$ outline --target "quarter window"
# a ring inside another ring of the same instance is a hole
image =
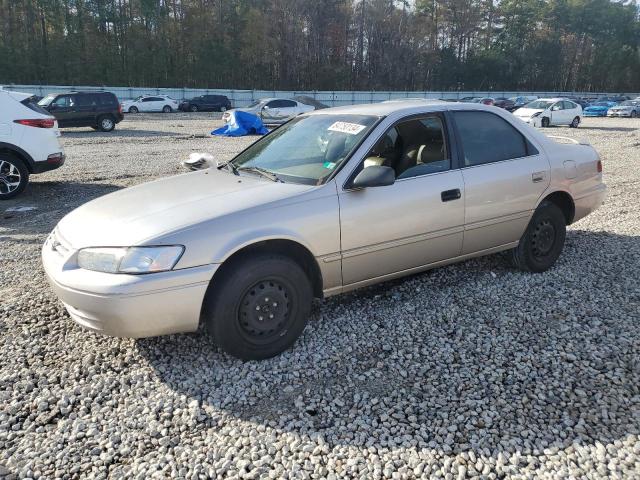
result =
[[[464,166],[467,167],[528,156],[528,152],[536,153],[534,146],[529,146],[524,136],[510,124],[498,116],[489,112],[471,111],[458,111],[453,113],[464,154]]]

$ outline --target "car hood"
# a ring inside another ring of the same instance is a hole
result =
[[[213,168],[205,170],[169,177],[121,190],[88,202],[70,213],[59,222],[56,231],[75,249],[96,246],[129,246],[153,244],[153,240],[167,234],[245,209],[258,207],[302,193],[315,187],[306,185],[276,182],[251,175],[236,176],[228,172]]]
[[[515,115],[521,117],[531,117],[533,114],[543,112],[544,110],[542,109],[524,108],[520,108],[515,111],[514,112]]]
[[[585,107],[585,111],[598,111],[607,110],[612,107],[600,106],[591,106],[586,108]]]

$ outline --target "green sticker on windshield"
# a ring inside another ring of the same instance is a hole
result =
[[[323,165],[324,168],[331,169],[335,168],[336,164],[333,162],[325,162]]]

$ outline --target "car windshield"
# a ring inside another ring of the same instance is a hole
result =
[[[346,160],[357,145],[369,132],[379,118],[375,116],[330,114],[332,115],[314,115],[296,118],[288,122],[252,145],[232,160],[232,164],[239,170],[248,169],[259,169],[274,173],[280,179],[287,182],[317,185],[322,183]]]
[[[592,105],[597,106],[602,106],[607,107],[609,106],[609,102],[596,102],[596,103]]]
[[[620,106],[636,106],[640,103],[636,101],[632,101],[628,100],[629,101],[625,101],[621,103],[620,102]]]
[[[40,106],[45,106],[43,107],[49,106],[49,104],[53,101],[56,96],[57,95],[48,95],[43,98],[37,103]]]
[[[532,102],[530,102],[525,105],[524,108],[534,108],[537,110],[545,110],[555,103],[556,102],[550,102],[546,100],[535,100]]]

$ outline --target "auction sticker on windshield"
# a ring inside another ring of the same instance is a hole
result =
[[[353,123],[338,121],[331,125],[328,129],[329,131],[333,131],[337,132],[346,133],[353,135],[360,133],[367,126]]]

